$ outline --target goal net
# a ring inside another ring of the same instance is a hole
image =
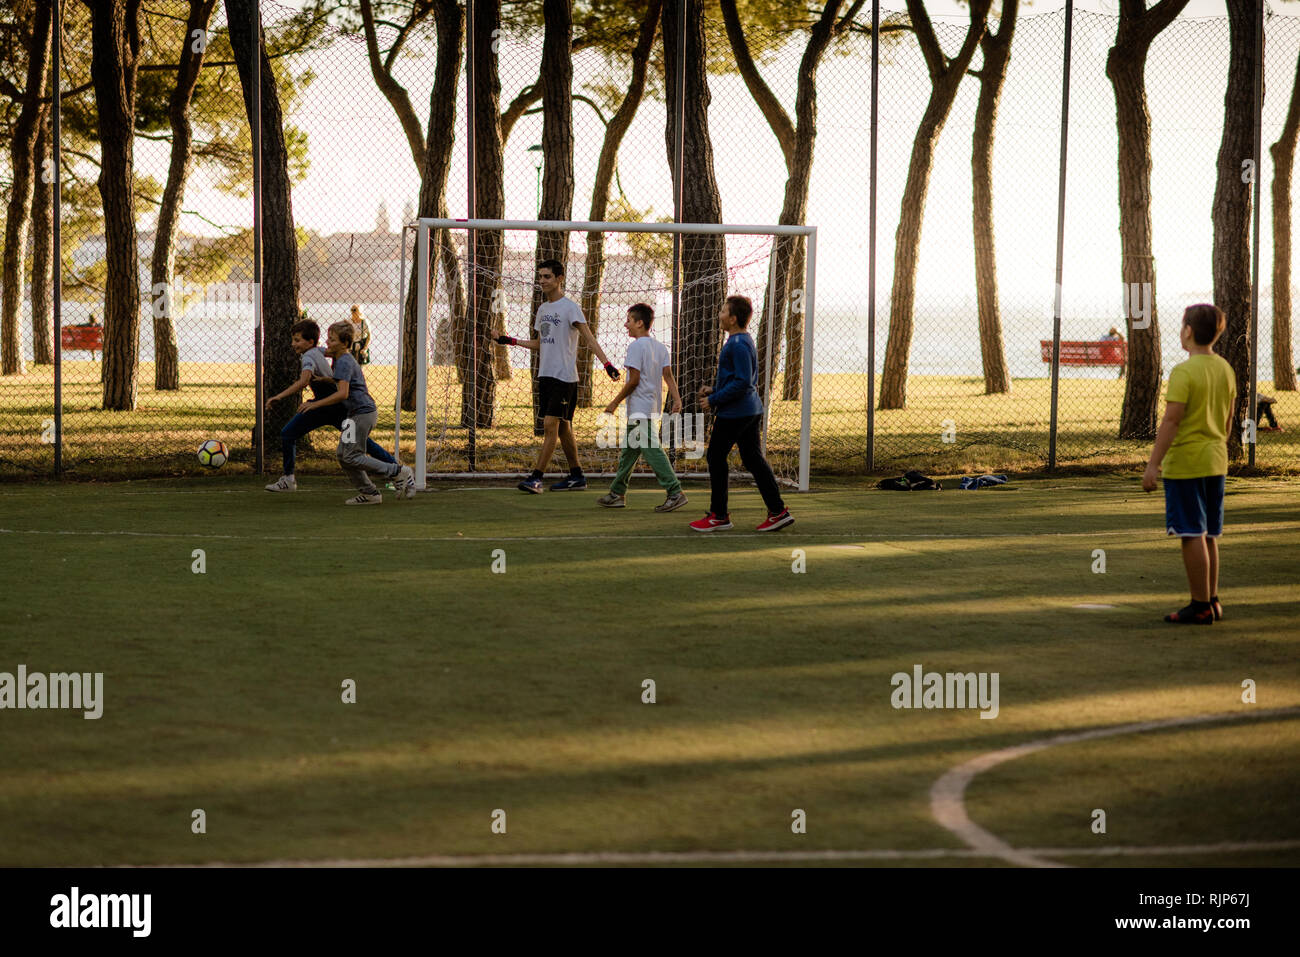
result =
[[[413,427],[417,486],[424,489],[427,476],[519,477],[532,470],[544,435],[536,384],[538,353],[521,347],[496,344],[497,335],[532,339],[534,318],[542,300],[536,276],[538,262],[552,258],[564,264],[563,294],[577,303],[603,352],[621,372],[630,340],[624,325],[629,306],[642,301],[654,308],[653,336],[666,346],[683,403],[680,415],[671,412],[668,388],[663,387],[663,415],[631,441],[660,441],[679,476],[707,473],[705,450],[713,419],[697,394],[701,386],[713,386],[724,335],[718,317],[728,295],[748,296],[754,309],[747,328],[757,345],[766,455],[779,481],[808,488],[816,227],[697,224],[420,219],[404,230],[402,332],[398,354],[398,440]],[[613,417],[603,412],[627,379],[613,383],[581,342],[578,354],[578,399],[572,426],[581,463],[588,476],[613,475],[625,436],[626,401]],[[559,473],[569,466],[559,445],[548,471]],[[732,472],[744,472],[733,452]]]

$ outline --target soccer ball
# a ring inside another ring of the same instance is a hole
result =
[[[218,440],[208,440],[201,445],[198,451],[198,459],[202,465],[212,468],[218,468],[225,464],[229,458],[227,446]]]

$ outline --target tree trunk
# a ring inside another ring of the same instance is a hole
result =
[[[193,135],[189,115],[191,101],[202,67],[206,37],[195,39],[195,31],[206,32],[216,0],[191,0],[176,76],[176,84],[171,94],[168,112],[172,136],[168,174],[159,210],[151,268],[155,354],[155,389],[161,391],[179,390],[178,350],[173,317],[184,308],[182,295],[173,295],[175,244],[180,209],[193,159]]]
[[[53,225],[53,171],[46,165],[51,159],[50,111],[46,110],[39,128],[34,165],[33,250],[31,293],[33,360],[36,365],[49,365],[53,363],[52,330],[52,284],[54,280],[52,231]]]
[[[573,29],[571,0],[543,0],[544,31],[541,72],[543,113],[542,152],[544,162],[539,220],[571,220],[574,191],[572,110],[572,63],[570,53]],[[536,262],[554,258],[568,269],[568,233],[539,231],[536,240]],[[540,353],[529,350],[535,435],[542,435],[544,431],[536,382]],[[529,319],[530,336],[534,318],[543,301],[540,289],[534,288]],[[572,286],[566,273],[566,286]]]
[[[993,220],[993,150],[999,101],[1006,75],[1011,45],[1015,30],[1018,0],[1006,0],[1003,5],[997,33],[987,32],[981,41],[983,61],[979,75],[980,87],[972,141],[973,221],[979,335],[986,394],[1004,394],[1011,392],[1011,383],[1007,368],[999,303]]]
[[[781,395],[782,401],[800,400],[802,379],[803,318],[806,305],[804,285],[807,259],[806,237],[797,237],[791,266],[789,285],[795,287],[801,293],[797,298],[792,294],[786,296],[789,312],[786,330],[785,370]],[[774,360],[773,375],[777,365]]]
[[[677,77],[679,56],[685,63],[682,170],[678,170],[674,146],[677,111],[677,83],[667,82],[667,147],[670,169],[682,186],[681,222],[721,223],[721,200],[714,171],[713,154],[708,124],[708,108],[711,100],[706,71],[706,52],[701,0],[665,0],[662,15],[666,76]],[[678,382],[686,414],[702,410],[697,389],[714,381],[722,335],[717,318],[727,295],[726,248],[722,235],[685,234],[680,238],[681,287],[675,345]],[[686,35],[677,37],[678,4],[686,3]]]
[[[445,283],[449,291],[449,315],[440,317],[435,333],[435,343],[433,360],[436,365],[454,364],[463,351],[457,344],[465,336],[467,290],[461,267],[462,252],[451,231],[444,230],[438,233],[437,245]],[[438,216],[448,217],[445,201]],[[463,381],[463,369],[457,365],[458,381]]]
[[[728,38],[739,72],[782,149],[788,173],[779,225],[799,225],[804,224],[816,134],[816,73],[821,60],[832,39],[843,31],[858,7],[856,3],[837,25],[840,0],[827,0],[812,29],[798,69],[794,124],[761,76],[748,47],[735,0],[725,0],[720,6]],[[777,237],[772,246],[776,264],[765,290],[756,343],[758,358],[758,389],[766,402],[769,381],[780,361],[783,332],[787,350],[786,373],[783,383],[782,399],[798,399],[802,378],[802,324],[803,296],[792,293],[792,287],[802,286],[801,264],[805,262],[806,243],[803,237]],[[770,350],[772,369],[768,369]]]
[[[768,384],[775,368],[780,365],[780,351],[783,338],[790,344],[797,339],[799,343],[795,351],[802,352],[802,296],[795,297],[794,290],[803,287],[802,275],[796,271],[796,263],[804,261],[806,244],[803,237],[777,237],[774,244],[777,261],[775,287],[764,292],[773,300],[772,322],[768,322],[768,303],[764,303],[756,344],[759,366],[759,389],[766,403]],[[802,225],[805,220],[816,133],[816,69],[825,43],[815,48],[810,42],[800,71],[796,101],[796,121],[794,143],[779,222],[783,225]],[[782,395],[783,399],[798,398],[802,374],[801,362],[787,354]],[[771,339],[773,371],[767,368],[769,335]]]
[[[478,60],[476,67],[477,88],[474,92],[476,218],[501,219],[504,212],[504,167],[500,120],[500,81],[497,56],[492,46],[500,31],[500,0],[477,0],[474,9],[474,42]],[[504,245],[501,231],[479,230],[475,232],[477,267],[473,284],[473,324],[460,339],[464,372],[462,382],[462,426],[491,427],[494,421],[496,382],[491,350],[494,295],[499,279],[500,272]]]
[[[137,402],[140,310],[141,301],[133,174],[133,148],[137,66],[139,55],[139,0],[107,0],[92,5],[92,72],[102,161],[98,185],[104,212],[107,269],[103,339],[102,404],[105,410],[134,410]]]
[[[1236,376],[1237,398],[1231,421],[1236,425],[1249,416],[1250,379],[1251,261],[1251,217],[1253,182],[1242,182],[1242,159],[1253,156],[1255,97],[1254,91],[1256,8],[1253,0],[1227,0],[1230,31],[1230,57],[1224,112],[1224,124],[1217,166],[1218,173],[1212,211],[1214,295],[1215,303],[1225,314],[1227,324],[1215,348],[1232,366]],[[1234,460],[1242,457],[1241,428],[1233,427],[1228,434],[1228,452]]]
[[[1300,57],[1298,60],[1287,113],[1281,136],[1270,148],[1274,166],[1274,177],[1272,185],[1273,281],[1273,332],[1272,341],[1274,390],[1295,391],[1297,387],[1291,337],[1292,292],[1291,287],[1292,225],[1292,184],[1298,135],[1300,135]]]
[[[418,217],[448,218],[446,183],[452,157],[460,64],[463,56],[464,13],[457,0],[437,0],[434,10],[438,41],[438,48],[430,100],[430,115],[420,171],[421,177],[418,210]],[[434,336],[434,361],[439,364],[466,356],[464,349],[452,349],[452,340],[459,334],[463,336],[466,292],[458,260],[447,230],[430,233],[430,272],[429,295],[433,299],[439,268],[444,271],[452,320],[441,319]],[[404,309],[403,338],[403,355],[411,358],[403,364],[401,388],[403,410],[412,411],[416,408],[416,362],[427,362],[427,356],[416,357],[417,305],[416,272],[412,269]]]
[[[1152,253],[1152,229],[1150,203],[1150,119],[1146,103],[1142,60],[1127,60],[1111,72],[1118,108],[1119,185],[1122,260],[1122,282],[1125,289],[1151,290],[1149,328],[1135,328],[1135,321],[1144,321],[1146,316],[1134,316],[1132,308],[1126,308],[1128,355],[1125,390],[1119,433],[1120,438],[1153,439],[1157,426],[1157,411],[1162,370],[1155,294],[1155,265]]]
[[[1125,308],[1128,337],[1128,361],[1125,390],[1118,434],[1120,438],[1151,440],[1155,437],[1162,369],[1157,308],[1155,263],[1152,250],[1150,117],[1145,90],[1145,63],[1151,42],[1186,4],[1187,0],[1164,0],[1147,11],[1144,0],[1121,0],[1117,39],[1107,58],[1106,72],[1113,85],[1117,107],[1118,161],[1118,187],[1122,259],[1121,274],[1126,305],[1139,296],[1149,307],[1149,315],[1135,315],[1130,305]],[[1147,323],[1145,328],[1135,327],[1135,322]]]
[[[246,113],[253,123],[251,57],[260,56],[262,146],[263,262],[262,288],[264,361],[263,387],[267,396],[273,394],[298,377],[300,363],[291,346],[290,327],[300,318],[298,245],[294,224],[283,116],[272,64],[267,55],[264,33],[259,44],[253,30],[257,8],[255,0],[225,0],[230,42],[239,71]],[[266,435],[276,435],[294,413],[291,402],[274,404],[265,419]]]
[[[599,156],[588,219],[593,222],[606,221],[609,192],[621,143],[643,99],[650,54],[656,37],[662,0],[649,0],[641,25],[637,43],[631,55],[632,74],[625,96],[606,128]],[[603,232],[591,232],[587,234],[586,255],[580,305],[594,337],[599,331],[602,287],[605,265]],[[587,408],[592,404],[592,353],[581,341],[578,347],[578,407]]]
[[[51,45],[52,4],[38,2],[35,9],[26,74],[26,83],[10,146],[13,187],[8,202],[0,276],[3,287],[3,297],[0,301],[0,375],[22,375],[25,369],[20,333],[20,312],[24,289],[23,272],[36,171],[33,159],[44,110],[40,100],[44,96]]]
[[[942,53],[920,0],[908,0],[909,15],[928,64],[932,88],[928,102],[914,139],[896,234],[895,265],[891,296],[891,311],[881,385],[879,409],[900,409],[905,407],[910,348],[913,332],[916,277],[924,210],[936,145],[957,93],[958,88],[985,30],[989,0],[972,0],[971,21],[965,41],[957,56],[948,62]]]

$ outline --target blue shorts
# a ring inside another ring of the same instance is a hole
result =
[[[1164,479],[1167,534],[1171,536],[1218,538],[1222,532],[1224,508],[1225,475],[1181,479]]]

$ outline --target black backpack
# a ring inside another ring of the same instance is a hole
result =
[[[942,490],[942,484],[930,478],[915,470],[911,470],[904,473],[904,477],[886,479],[879,481],[876,487],[880,489],[905,491],[922,490]]]

